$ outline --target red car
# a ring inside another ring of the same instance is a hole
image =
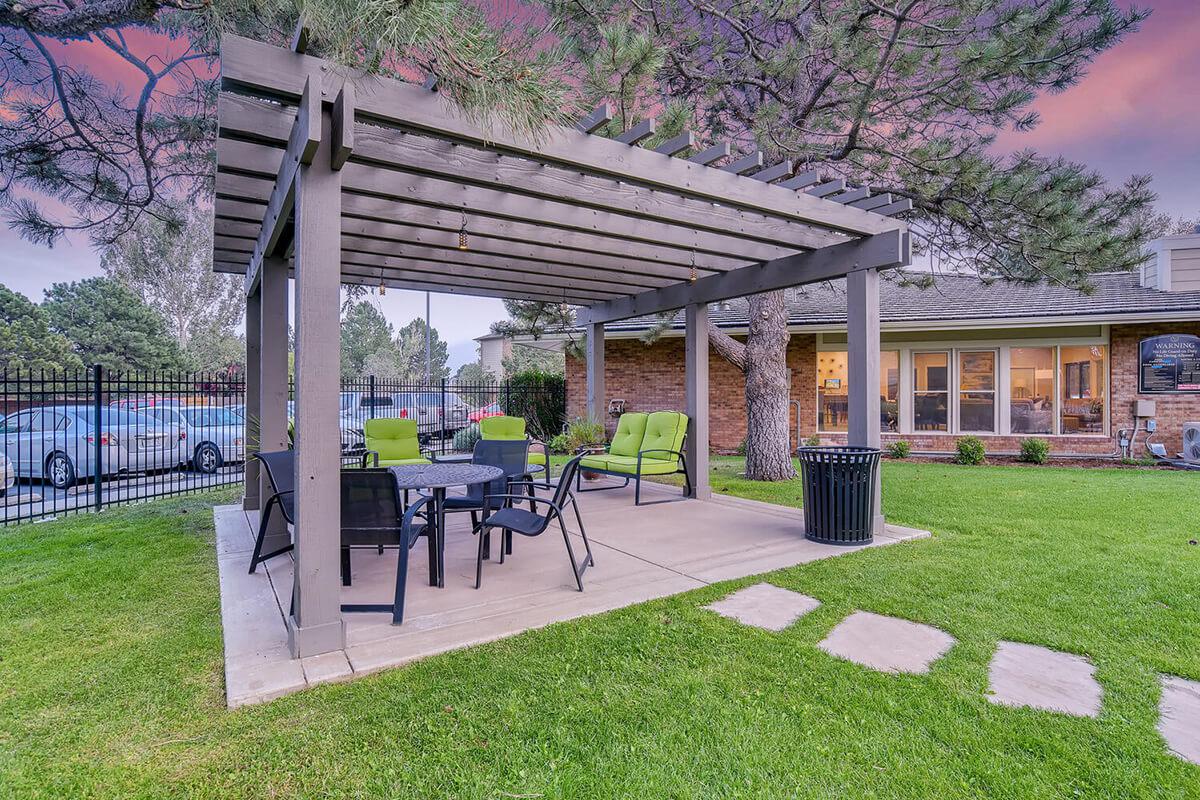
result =
[[[473,423],[477,423],[484,418],[504,415],[503,411],[497,402],[493,402],[470,413],[468,416],[469,421]]]

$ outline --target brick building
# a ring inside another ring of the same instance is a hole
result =
[[[1095,275],[1096,292],[1088,294],[1046,285],[985,284],[970,276],[938,276],[934,287],[922,289],[894,275],[881,286],[881,425],[884,443],[903,438],[918,452],[951,452],[960,435],[980,435],[991,454],[1015,453],[1024,437],[1036,436],[1050,441],[1052,454],[1117,455],[1122,431],[1138,430],[1134,454],[1143,455],[1147,418],[1135,418],[1135,400],[1153,400],[1154,438],[1173,455],[1181,450],[1182,424],[1200,420],[1200,234],[1159,239],[1155,258],[1140,272]],[[825,442],[844,441],[848,408],[844,281],[789,292],[791,415],[792,446],[816,433]],[[622,400],[629,411],[684,407],[683,312],[654,344],[645,344],[640,336],[658,320],[638,317],[606,326],[605,371],[608,400]],[[731,451],[740,445],[747,431],[742,373],[713,352],[710,358],[711,448]],[[736,300],[710,309],[711,319],[736,338],[747,330],[746,302]],[[574,417],[585,413],[584,363],[568,358],[568,413]]]

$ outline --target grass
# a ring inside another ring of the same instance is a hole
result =
[[[884,504],[891,520],[934,531],[930,540],[861,552],[768,575],[769,581],[819,597],[822,607],[780,634],[747,629],[701,609],[747,579],[572,622],[231,713],[223,708],[220,628],[211,521],[212,494],[0,531],[0,797],[433,797],[1142,798],[1200,797],[1200,769],[1167,755],[1155,729],[1159,671],[1200,679],[1200,548],[1187,542],[1197,536],[1196,476],[1179,473],[887,463]],[[999,639],[1037,643],[1090,656],[1106,693],[1098,720],[992,706],[984,697],[988,659]],[[855,608],[936,624],[958,638],[959,644],[926,676],[882,675],[833,659],[814,647],[837,622]],[[798,505],[797,486],[746,483],[736,460],[721,459],[714,468],[714,488],[759,499]]]

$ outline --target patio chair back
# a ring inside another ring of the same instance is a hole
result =
[[[479,423],[481,438],[485,440],[521,440],[526,438],[526,422],[524,418],[514,416],[500,415],[482,418]]]
[[[266,473],[273,490],[273,495],[278,497],[281,512],[289,523],[294,522],[293,516],[295,479],[295,450],[289,449],[280,451],[262,452],[255,454]]]
[[[612,439],[609,449],[610,455],[636,457],[641,446],[647,428],[648,414],[641,412],[627,412],[620,416],[617,428]]]
[[[395,478],[388,469],[346,469],[341,471],[341,543],[342,547],[399,546],[401,538],[400,533],[403,512],[400,495]]]
[[[640,447],[640,451],[667,451],[680,452],[687,432],[688,416],[680,412],[670,411],[659,411],[651,414],[647,419],[645,433]],[[666,452],[655,453],[654,457],[661,459],[669,458]]]
[[[564,508],[571,491],[572,482],[576,479],[580,463],[584,456],[577,456],[565,464],[559,478],[559,482],[556,486],[552,501],[558,508]]]
[[[499,478],[484,484],[478,484],[468,487],[467,496],[482,507],[485,495],[506,493],[508,488],[508,480],[522,477],[527,471],[528,440],[522,438],[518,440],[492,439],[476,441],[472,460],[474,464],[493,466],[500,468],[504,474]]]
[[[421,459],[417,422],[413,419],[403,418],[379,418],[367,420],[363,427],[366,450],[378,453],[380,461],[385,463],[398,460]]]

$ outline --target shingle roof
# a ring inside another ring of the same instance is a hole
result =
[[[1054,317],[1071,318],[1133,313],[1200,312],[1200,291],[1166,292],[1140,286],[1137,272],[1112,272],[1093,275],[1096,292],[1087,294],[1071,289],[1046,284],[984,283],[977,277],[965,275],[937,275],[931,288],[922,288],[905,281],[887,280],[881,281],[880,314],[882,323]],[[790,325],[844,324],[846,320],[845,280],[838,280],[786,291]],[[710,307],[710,317],[719,327],[742,328],[748,324],[748,305],[745,298]],[[606,331],[643,331],[657,323],[656,317],[639,317],[606,324]],[[683,328],[684,317],[682,309],[673,320],[672,327]],[[927,277],[926,273],[911,273],[912,277]]]

